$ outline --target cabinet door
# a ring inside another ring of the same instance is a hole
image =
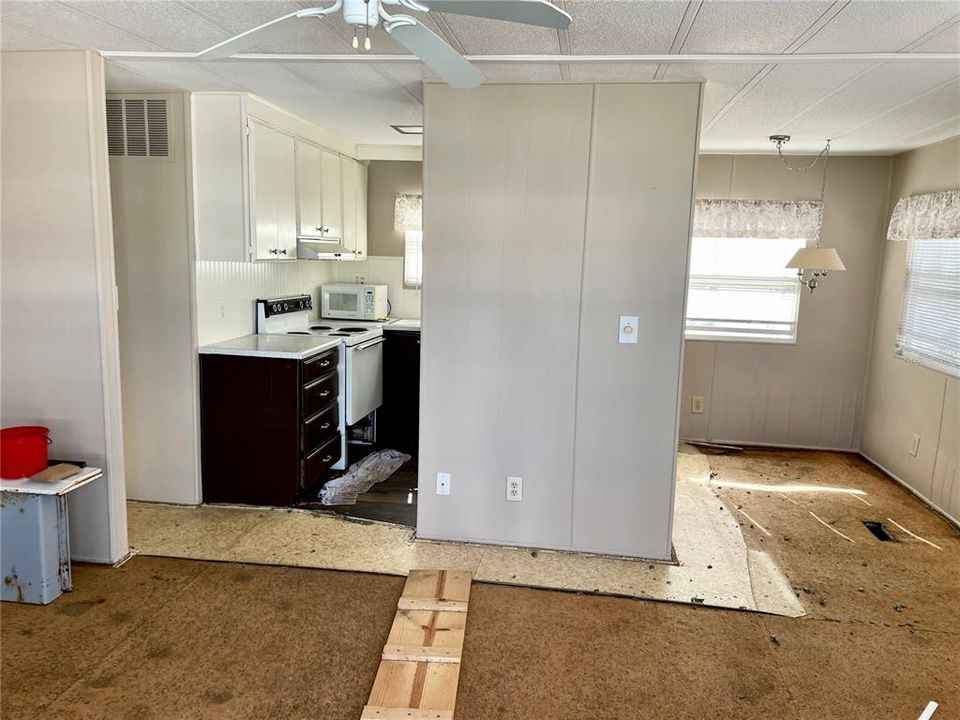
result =
[[[318,238],[323,237],[323,205],[321,159],[322,152],[319,147],[297,138],[296,145],[298,220],[298,235],[302,237]]]
[[[321,149],[322,226],[326,229],[324,237],[338,240],[342,235],[341,163],[340,156]]]
[[[358,180],[356,186],[356,236],[355,249],[360,257],[366,257],[367,253],[367,198],[368,166],[363,163],[357,163]]]
[[[257,260],[296,259],[296,229],[295,144],[294,138],[253,120],[249,120],[250,138],[251,208],[255,255]]]
[[[358,163],[350,159],[342,158],[341,163],[342,213],[342,243],[347,250],[356,250],[357,232],[357,226],[356,187],[358,183]]]

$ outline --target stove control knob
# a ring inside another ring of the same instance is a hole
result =
[[[289,309],[289,305],[287,303],[283,303],[282,309],[285,311],[286,311]]]

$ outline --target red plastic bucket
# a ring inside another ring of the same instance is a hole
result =
[[[48,463],[49,428],[41,426],[20,426],[0,429],[0,476],[4,479],[20,479],[29,477],[45,469]]]

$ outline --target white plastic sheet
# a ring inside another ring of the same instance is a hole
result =
[[[388,479],[396,470],[411,458],[411,456],[394,450],[381,450],[372,453],[350,467],[345,474],[326,483],[320,491],[319,498],[323,505],[354,505],[358,495],[366,492],[376,484]]]

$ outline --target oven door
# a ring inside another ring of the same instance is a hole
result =
[[[353,425],[382,405],[383,361],[383,337],[372,340],[346,349],[345,371],[346,375],[346,425]]]
[[[347,289],[349,290],[322,290],[322,314],[324,318],[341,319],[363,319],[363,294],[362,290]]]

